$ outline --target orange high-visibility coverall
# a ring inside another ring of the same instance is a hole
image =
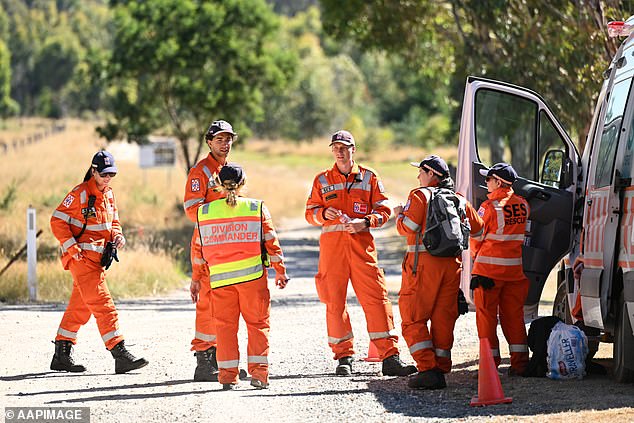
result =
[[[320,300],[327,306],[327,320],[328,342],[336,359],[353,355],[353,335],[346,304],[347,287],[349,279],[365,313],[369,335],[376,347],[381,359],[386,358],[398,353],[397,345],[398,337],[394,329],[392,306],[388,298],[383,271],[378,266],[377,254],[373,237],[369,230],[353,234],[348,233],[340,220],[324,220],[325,208],[332,207],[340,210],[351,218],[368,218],[371,227],[380,227],[388,220],[391,213],[383,187],[375,171],[363,166],[354,164],[348,176],[343,175],[335,164],[332,168],[318,174],[314,180],[311,192],[306,204],[305,218],[311,225],[322,226],[318,272],[314,279]]]
[[[498,316],[503,333],[509,344],[511,367],[516,373],[521,374],[525,371],[529,358],[523,308],[529,290],[530,282],[523,273],[522,262],[522,247],[525,235],[525,230],[530,211],[529,206],[525,199],[515,194],[511,187],[502,187],[487,195],[489,199],[483,203],[477,213],[484,219],[484,232],[481,239],[472,239],[471,244],[474,263],[471,274],[489,277],[494,280],[494,287],[486,290],[478,286],[473,293],[476,310],[476,320],[479,337],[489,339],[495,363],[499,365],[501,361],[497,331]]]
[[[458,317],[457,300],[460,281],[461,265],[461,257],[436,257],[426,252],[419,235],[418,260],[414,274],[415,249],[418,234],[424,233],[427,216],[428,200],[422,187],[411,191],[402,213],[397,216],[396,224],[399,234],[406,236],[408,248],[403,261],[402,285],[399,295],[399,305],[402,321],[402,332],[419,371],[435,369],[448,373],[451,369],[451,350],[454,338],[453,334],[455,323]],[[484,223],[470,203],[466,202],[466,213],[471,226],[471,234],[480,235]]]
[[[213,317],[215,321],[218,342],[217,349],[217,358],[219,371],[218,380],[221,384],[237,383],[239,375],[239,348],[237,335],[239,326],[239,317],[242,316],[247,326],[248,336],[247,354],[248,370],[252,377],[268,384],[268,367],[270,316],[270,294],[267,284],[267,271],[265,267],[263,276],[255,280],[221,287],[211,290]],[[287,272],[283,260],[283,253],[273,226],[271,215],[263,203],[261,221],[264,244],[270,259],[270,263],[278,274]],[[233,250],[242,251],[241,243],[224,243],[217,247],[218,252],[207,257],[211,265],[215,257],[231,257]],[[198,253],[202,258],[202,247],[198,246]],[[206,264],[198,267],[204,266],[209,273],[209,269]]]
[[[107,349],[110,349],[124,339],[119,331],[118,314],[106,283],[104,269],[100,264],[101,258],[106,242],[111,241],[122,232],[114,196],[110,186],[101,193],[97,188],[94,178],[90,179],[75,187],[55,210],[50,220],[52,232],[61,245],[62,253],[61,260],[65,270],[70,270],[73,277],[73,288],[69,302],[59,327],[55,340],[69,340],[75,345],[78,331],[94,314],[99,331]],[[78,239],[74,237],[80,233],[85,221],[82,211],[87,208],[90,194],[95,196],[94,213],[90,213],[84,233]],[[78,261],[71,257],[80,252],[84,257]]]
[[[193,231],[190,248],[192,268],[192,280],[201,282],[201,286],[196,307],[195,336],[192,342],[192,351],[204,351],[216,345],[216,328],[214,324],[208,268],[199,265],[205,263],[200,252],[199,232],[196,226]],[[220,188],[216,185],[215,178],[225,163],[218,162],[210,152],[207,157],[199,161],[189,172],[184,197],[184,208],[187,216],[192,222],[197,223],[197,214],[199,206],[220,198]]]

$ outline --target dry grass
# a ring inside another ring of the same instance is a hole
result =
[[[114,295],[121,297],[155,293],[172,286],[174,280],[183,279],[179,266],[189,270],[189,264],[182,261],[186,257],[192,226],[181,211],[186,174],[182,161],[174,168],[139,169],[138,164],[138,146],[125,143],[107,144],[94,133],[95,122],[68,120],[65,131],[0,155],[0,268],[25,243],[26,207],[35,207],[37,215],[37,227],[44,231],[38,239],[38,275],[41,299],[66,299],[71,286],[70,275],[63,271],[57,259],[58,244],[50,230],[48,219],[70,189],[82,181],[93,154],[101,148],[106,148],[115,155],[119,172],[112,182],[122,223],[129,242],[122,254],[123,262],[113,267],[109,284]],[[245,195],[263,199],[271,211],[276,225],[282,227],[303,222],[304,207],[315,173],[333,165],[328,139],[299,143],[250,139],[246,145],[236,145],[229,160],[240,164],[247,170],[248,180]],[[404,201],[409,191],[416,186],[416,170],[407,163],[420,160],[427,152],[415,149],[379,145],[372,154],[358,150],[356,160],[376,169],[382,177],[389,196],[400,202]],[[26,269],[24,263],[18,263],[0,279],[0,298],[23,299],[26,295]],[[5,129],[0,129],[0,139],[22,138],[50,127],[51,122],[39,118],[5,122]],[[455,147],[433,152],[455,162]],[[117,280],[125,281],[119,288]],[[8,205],[2,209],[3,199]]]

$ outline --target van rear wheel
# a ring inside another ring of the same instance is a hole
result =
[[[617,382],[626,383],[634,382],[634,337],[626,308],[623,291],[619,298],[615,330],[615,334],[613,348],[614,372],[614,378]]]

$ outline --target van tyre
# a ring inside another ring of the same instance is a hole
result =
[[[615,327],[615,332],[613,348],[614,371],[614,378],[617,382],[624,383],[629,383],[634,382],[634,337],[632,334],[632,329],[626,308],[626,305],[623,292],[621,292],[618,302],[617,315]]]

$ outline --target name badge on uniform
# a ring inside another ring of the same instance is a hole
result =
[[[337,195],[336,193],[332,193],[334,194],[327,195],[325,198],[326,201],[335,199],[336,197],[337,199]]]
[[[322,188],[321,191],[322,194],[326,194],[326,193],[334,191],[336,189],[334,185],[329,185],[327,186]]]

